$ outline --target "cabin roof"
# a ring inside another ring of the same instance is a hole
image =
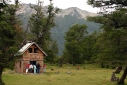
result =
[[[15,55],[15,56],[22,55],[28,48],[34,44],[40,49],[43,54],[44,52],[45,57],[46,56],[48,55],[41,49],[37,43],[33,42],[28,42],[30,43],[26,43]]]

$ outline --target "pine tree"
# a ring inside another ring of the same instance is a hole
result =
[[[18,19],[17,19],[15,14],[16,10],[17,9],[15,5],[7,5],[9,4],[5,3],[5,0],[3,0],[3,3],[1,3],[5,5],[3,6],[0,5],[0,8],[3,10],[1,10],[2,12],[0,14],[0,85],[5,85],[3,81],[2,80],[2,73],[4,69],[5,68],[9,68],[13,69],[14,68],[14,64],[16,57],[13,55],[17,52],[18,48],[21,44],[22,36],[20,35],[22,32],[20,25],[20,23]]]
[[[65,51],[63,52],[65,52],[67,56],[65,56],[70,58],[68,58],[71,63],[75,66],[77,64],[81,63],[82,57],[81,59],[83,50],[82,47],[82,42],[84,38],[84,35],[87,34],[86,28],[88,27],[85,25],[81,25],[75,24],[77,25],[73,25],[72,28],[71,26],[68,32],[66,32],[65,37],[66,42],[65,43]]]

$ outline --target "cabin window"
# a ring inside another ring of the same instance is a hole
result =
[[[29,53],[32,53],[32,48],[30,48],[28,49]]]
[[[38,53],[38,48],[34,48],[34,53]]]

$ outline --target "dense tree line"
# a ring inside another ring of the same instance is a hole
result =
[[[127,23],[126,25],[127,19],[127,9],[123,7],[126,6],[127,0],[92,0],[88,0],[88,4],[89,4],[95,7],[102,7],[103,13],[101,13],[101,15],[93,17],[88,17],[88,21],[93,21],[102,24],[100,28],[101,28],[101,31],[96,33],[96,32],[90,35],[85,35],[85,32],[84,35],[84,41],[80,43],[74,44],[73,44],[75,42],[76,38],[77,37],[73,38],[73,43],[72,42],[67,46],[66,42],[67,43],[69,43],[70,40],[66,40],[66,36],[67,37],[69,38],[75,36],[73,35],[66,35],[65,39],[66,41],[65,46],[64,57],[66,57],[68,58],[65,58],[65,62],[72,63],[73,65],[73,62],[69,62],[74,58],[76,59],[75,63],[78,64],[79,64],[80,60],[87,61],[99,64],[102,67],[110,68],[109,67],[113,68],[121,66],[126,66],[127,54]],[[126,77],[127,71],[127,67],[126,67],[123,74],[118,82],[118,84],[123,84]],[[111,8],[114,3],[115,5],[114,9],[113,11],[107,12],[106,9],[110,9],[110,6]],[[76,27],[77,30],[80,30],[79,27]],[[71,31],[71,27],[70,29],[67,33],[72,34],[68,32]],[[77,31],[73,31],[74,35],[76,32]],[[83,57],[81,58],[80,56],[82,55]],[[82,51],[80,50],[81,48],[82,50]],[[71,48],[73,49],[70,49]],[[79,50],[81,51],[78,51]]]
[[[86,61],[90,63],[96,63],[101,67],[110,68],[114,68],[123,66],[125,67],[127,63],[126,64],[127,58],[127,26],[126,21],[127,23],[127,17],[126,12],[127,14],[127,9],[123,8],[118,9],[120,10],[114,11],[110,14],[105,14],[102,16],[88,17],[88,20],[96,22],[101,23],[100,31],[99,32],[95,32],[91,34],[87,34],[84,30],[86,30],[87,27],[80,25],[77,24],[71,27],[67,33],[66,32],[65,38],[66,42],[65,43],[65,48],[64,53],[63,55],[65,59],[64,62],[71,63],[74,65],[77,64],[82,64],[86,62]],[[119,82],[117,83],[123,83],[126,76],[126,73],[124,73]],[[126,68],[125,70],[124,72],[126,72]],[[83,29],[82,31],[81,28]],[[83,37],[80,37],[81,36]]]
[[[125,9],[121,9],[118,11],[116,11],[109,15],[108,13],[108,15],[100,16],[92,18],[92,20],[100,23],[103,24],[101,28],[103,29],[103,33],[100,34],[102,35],[98,37],[97,42],[99,43],[96,43],[97,48],[101,47],[101,52],[97,54],[98,58],[98,62],[101,61],[106,61],[104,60],[111,61],[107,63],[109,63],[109,65],[115,64],[113,65],[117,64],[117,66],[121,65],[123,65],[121,64],[126,62],[123,60],[126,60],[127,56],[126,57],[127,53],[126,55],[127,48],[126,41],[127,43],[126,37],[127,39],[126,35],[127,35],[126,31],[126,27],[125,22],[126,24],[127,18],[126,20],[127,15],[125,14],[127,10]],[[121,61],[122,61],[124,62],[121,63]],[[91,20],[90,17],[89,20]],[[119,17],[120,16],[122,17]],[[104,57],[101,57],[102,56]],[[104,62],[103,63],[104,65]]]
[[[101,14],[102,14],[100,18],[95,18],[91,20],[97,22],[104,24],[102,28],[104,29],[105,33],[110,33],[106,36],[109,40],[110,38],[110,45],[109,43],[110,47],[109,49],[110,50],[106,50],[106,52],[108,51],[108,53],[106,53],[106,55],[109,54],[110,57],[106,57],[107,60],[107,58],[114,62],[110,63],[112,65],[117,64],[117,66],[121,66],[125,65],[126,66],[126,61],[127,57],[126,50],[127,52],[126,40],[127,42],[126,37],[127,32],[126,34],[127,27],[126,23],[127,21],[127,14],[126,16],[127,11],[126,7],[127,5],[127,0],[96,0],[98,1],[94,0],[87,0],[89,5],[91,5],[95,7],[101,7],[102,9],[100,13]],[[118,80],[118,84],[123,84],[127,74],[127,66],[124,70],[124,72],[119,81]],[[109,11],[107,9],[114,9]],[[108,42],[107,39],[106,42]],[[112,48],[114,49],[111,49]]]

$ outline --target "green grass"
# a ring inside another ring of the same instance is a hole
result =
[[[49,66],[48,64],[47,68],[47,72],[46,73],[36,74],[16,74],[18,73],[11,72],[7,70],[8,71],[3,72],[2,78],[6,85],[117,85],[117,83],[116,82],[112,82],[111,83],[110,78],[112,74],[112,72],[116,69],[109,69],[99,68],[95,65],[90,65],[80,66],[80,69],[78,70],[74,69],[76,68],[70,65],[65,65],[61,68],[54,66]],[[115,75],[119,77],[121,76],[123,71],[121,72],[122,73]],[[71,74],[67,74],[66,72],[72,72]],[[59,74],[54,73],[56,72],[59,71]],[[55,70],[51,71],[51,69],[52,68]],[[68,70],[68,68],[71,68],[71,70]],[[127,80],[124,81],[127,83]],[[127,85],[126,83],[125,85]]]

